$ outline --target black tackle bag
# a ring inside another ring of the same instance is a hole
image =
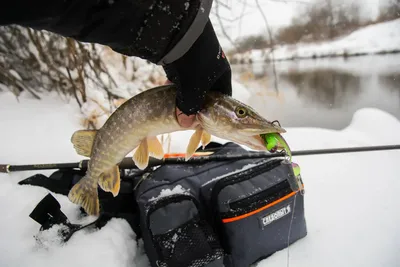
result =
[[[142,179],[135,192],[135,196],[140,216],[140,227],[145,249],[152,267],[215,267],[219,266],[234,267],[245,267],[258,262],[307,235],[307,230],[304,209],[303,185],[300,175],[295,176],[292,164],[285,158],[263,158],[194,163],[172,164],[164,165],[148,173]],[[242,147],[230,142],[213,150],[218,155],[246,152]]]

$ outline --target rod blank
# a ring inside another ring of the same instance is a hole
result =
[[[262,152],[246,152],[246,153],[222,155],[198,156],[194,157],[187,161],[186,162],[184,157],[168,158],[159,160],[154,158],[150,158],[149,163],[149,167],[167,164],[184,164],[201,163],[209,161],[222,161],[246,159],[266,158],[285,157],[287,153],[281,152],[276,153]],[[44,170],[55,169],[77,169],[86,170],[87,168],[88,160],[83,160],[79,162],[69,163],[34,164],[32,165],[16,165],[0,164],[0,173],[7,173],[19,171]],[[317,149],[311,150],[306,150],[292,151],[292,156],[302,156],[313,155],[332,154],[349,153],[394,150],[400,149],[400,145],[384,145],[382,146],[349,147],[343,148]],[[132,169],[137,168],[131,157],[125,157],[119,165],[120,169]]]

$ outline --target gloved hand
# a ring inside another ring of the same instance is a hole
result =
[[[217,37],[210,21],[208,21],[203,32],[189,50],[180,58],[170,64],[164,66],[168,80],[177,86],[176,112],[179,124],[184,127],[190,127],[194,122],[196,113],[200,111],[204,102],[206,93],[212,90],[216,90],[228,95],[232,96],[231,75],[231,71],[229,63],[220,45]]]

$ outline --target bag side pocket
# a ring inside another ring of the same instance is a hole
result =
[[[152,246],[156,255],[149,255],[149,260],[154,261],[153,257],[157,258],[156,265],[162,267],[194,267],[211,266],[212,263],[218,261],[222,262],[223,251],[213,230],[203,216],[199,208],[199,204],[195,198],[190,195],[183,195],[182,194],[165,197],[154,202],[149,205],[146,224],[150,239],[147,245]],[[213,266],[223,266],[214,264]]]
[[[287,247],[289,234],[291,243],[304,236],[306,232],[303,207],[303,196],[292,190],[288,177],[294,173],[287,166],[279,161],[267,161],[251,168],[225,177],[217,182],[213,188],[211,196],[211,202],[215,219],[215,224],[221,237],[223,247],[229,255],[225,263],[227,267],[240,267],[249,266],[269,256],[277,251]]]

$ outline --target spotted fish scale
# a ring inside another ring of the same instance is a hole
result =
[[[149,136],[153,136],[174,131],[182,130],[175,118],[175,90],[171,86],[169,91],[162,87],[146,91],[146,94],[141,94],[127,101],[111,115],[102,128],[98,133],[99,137],[95,139],[89,167],[93,172],[93,176],[98,176],[103,172],[111,168],[118,163],[130,152],[139,145],[142,140]],[[123,118],[135,118],[122,123]]]
[[[97,192],[98,184],[105,192],[110,192],[115,196],[119,194],[120,181],[118,164],[134,149],[133,159],[139,170],[147,167],[150,155],[159,158],[164,158],[163,147],[156,137],[162,134],[191,129],[195,131],[189,141],[185,156],[187,160],[194,154],[200,143],[204,146],[210,142],[212,134],[218,137],[243,144],[256,149],[266,149],[258,135],[262,133],[277,132],[284,132],[285,130],[272,124],[249,107],[231,97],[215,92],[210,92],[206,97],[204,108],[196,114],[197,123],[190,128],[184,128],[179,125],[175,113],[176,89],[175,85],[166,85],[144,91],[128,100],[115,110],[99,130],[81,130],[74,133],[71,140],[78,154],[89,157],[88,168],[85,175],[71,190],[68,196],[72,202],[82,206],[88,214],[95,215],[99,214],[99,204]]]

